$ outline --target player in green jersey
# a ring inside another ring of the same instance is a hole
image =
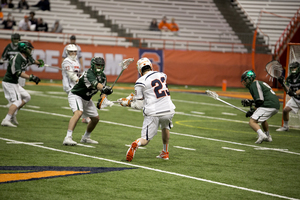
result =
[[[99,91],[101,91],[101,98],[98,103],[97,106],[100,110],[102,102],[107,98],[105,96],[110,94],[113,92],[111,87],[106,86],[106,75],[104,74],[105,62],[102,57],[94,57],[91,61],[91,68],[90,68],[82,74],[77,83],[70,91],[68,97],[69,104],[73,112],[73,115],[69,122],[67,133],[66,137],[64,139],[63,144],[72,146],[78,143],[72,140],[72,135],[77,123],[81,116],[86,117],[90,117],[91,121],[88,123],[87,128],[80,142],[85,143],[98,144],[98,142],[90,138],[91,133],[94,129],[99,121],[99,117],[96,106],[95,106],[91,98]]]
[[[252,70],[248,70],[243,73],[241,77],[241,81],[244,86],[249,89],[249,91],[252,96],[253,100],[246,99],[241,101],[244,107],[249,106],[251,107],[253,102],[255,105],[254,109],[250,108],[250,110],[246,113],[246,117],[250,117],[249,125],[254,131],[258,133],[258,138],[255,143],[259,144],[265,141],[271,142],[272,138],[269,132],[269,128],[267,120],[278,112],[280,106],[278,98],[275,94],[271,87],[266,83],[262,81],[255,80],[256,76]],[[258,123],[261,123],[264,133],[261,129]]]
[[[19,53],[18,47],[18,43],[21,39],[21,36],[17,33],[15,33],[11,35],[11,43],[8,44],[5,48],[2,54],[2,56],[0,60],[0,65],[4,64],[4,61],[8,61],[12,58],[18,53]],[[25,86],[26,79],[19,77],[19,81],[18,79],[19,84],[23,87]]]
[[[33,75],[29,75],[25,73],[26,68],[30,65],[35,64],[40,65],[38,66],[43,68],[44,64],[43,60],[34,60],[31,55],[33,47],[30,42],[24,41],[18,42],[18,49],[20,52],[15,55],[10,61],[5,75],[2,82],[2,86],[4,91],[5,98],[11,103],[9,110],[6,116],[1,123],[2,126],[17,127],[18,123],[16,119],[16,115],[18,110],[24,106],[31,98],[28,92],[22,87],[18,83],[19,76],[34,82],[37,84],[41,81],[39,78]]]
[[[293,111],[293,113],[297,114],[300,109],[300,63],[298,62],[292,62],[289,66],[290,70],[290,74],[287,78],[285,82],[285,85],[289,88],[283,87],[286,93],[291,97],[289,101],[287,102],[285,107],[283,110],[283,120],[284,122],[283,127],[278,128],[276,131],[288,131],[289,129],[288,125],[289,117],[289,112]],[[278,79],[278,81],[282,84],[280,85],[284,85],[284,79],[283,77]]]

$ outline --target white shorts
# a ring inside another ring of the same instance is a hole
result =
[[[169,114],[171,115],[155,116],[145,116],[141,133],[141,138],[148,140],[152,140],[153,138],[157,133],[159,127],[159,125],[161,129],[165,128],[170,129],[173,127],[172,120],[174,114]]]
[[[293,98],[292,98],[286,103],[286,107],[287,106],[291,108],[293,113],[297,114],[300,108],[300,100]]]
[[[31,98],[30,94],[22,87],[18,84],[15,84],[2,81],[2,85],[4,92],[5,97],[8,101],[10,103],[18,102],[22,102],[23,99],[26,103],[31,99]],[[20,103],[16,103],[18,104],[22,105]],[[18,106],[20,105],[16,105]]]
[[[96,117],[98,116],[98,112],[96,107],[93,102],[92,99],[88,101],[87,101],[83,99],[79,96],[74,94],[71,92],[69,92],[68,98],[69,104],[73,112],[73,113],[77,110],[79,110],[83,112],[82,116],[83,118],[90,117]]]
[[[270,108],[261,107],[257,108],[251,117],[253,119],[261,123],[262,122],[267,121],[267,120],[278,112],[278,110],[274,108]]]

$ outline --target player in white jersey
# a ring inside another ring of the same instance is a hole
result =
[[[76,45],[72,44],[70,44],[66,46],[66,52],[65,52],[67,56],[63,61],[62,64],[62,75],[63,79],[62,80],[63,86],[63,90],[68,94],[74,86],[78,81],[79,79],[80,65],[77,58],[77,49]],[[82,122],[87,123],[89,123],[90,119],[90,118],[86,117],[88,118],[83,117]]]
[[[141,76],[135,83],[135,96],[131,95],[126,98],[119,99],[121,105],[125,107],[128,106],[134,109],[143,109],[144,120],[142,129],[141,133],[141,137],[133,142],[127,152],[126,157],[126,161],[132,161],[136,151],[139,146],[146,146],[150,141],[157,133],[158,128],[160,125],[162,132],[163,150],[157,157],[165,160],[169,160],[169,153],[168,149],[169,143],[169,138],[170,136],[169,129],[174,126],[172,124],[172,119],[175,113],[175,105],[172,103],[166,81],[167,79],[167,75],[161,72],[153,71],[152,64],[148,58],[141,58],[137,63],[137,68]]]

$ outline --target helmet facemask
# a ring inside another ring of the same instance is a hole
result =
[[[33,50],[33,48],[34,48],[30,42],[26,41],[20,41],[18,44],[18,49],[22,54],[23,52],[26,56],[30,56],[32,54]]]
[[[17,33],[13,34],[12,33],[11,38],[12,44],[15,46],[17,46],[19,41],[20,41],[20,35]]]
[[[300,73],[300,64],[298,62],[294,62],[289,65],[290,73],[293,77],[297,77]]]
[[[77,59],[77,49],[76,45],[72,44],[69,44],[66,49],[66,53],[68,57],[68,58],[74,61]]]
[[[248,70],[244,72],[241,77],[241,81],[242,85],[243,85],[248,88],[249,86],[250,88],[250,86],[255,79],[256,77],[255,73],[252,70]]]
[[[105,68],[105,62],[103,58],[101,57],[94,57],[93,59],[92,57],[91,63],[91,67],[95,75],[99,76],[102,75],[103,72]]]

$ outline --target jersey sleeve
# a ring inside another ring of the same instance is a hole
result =
[[[8,51],[8,46],[6,46],[2,54],[2,58],[5,60],[9,60]]]
[[[66,58],[67,56],[66,51],[66,47],[65,47],[62,54],[62,58]]]

